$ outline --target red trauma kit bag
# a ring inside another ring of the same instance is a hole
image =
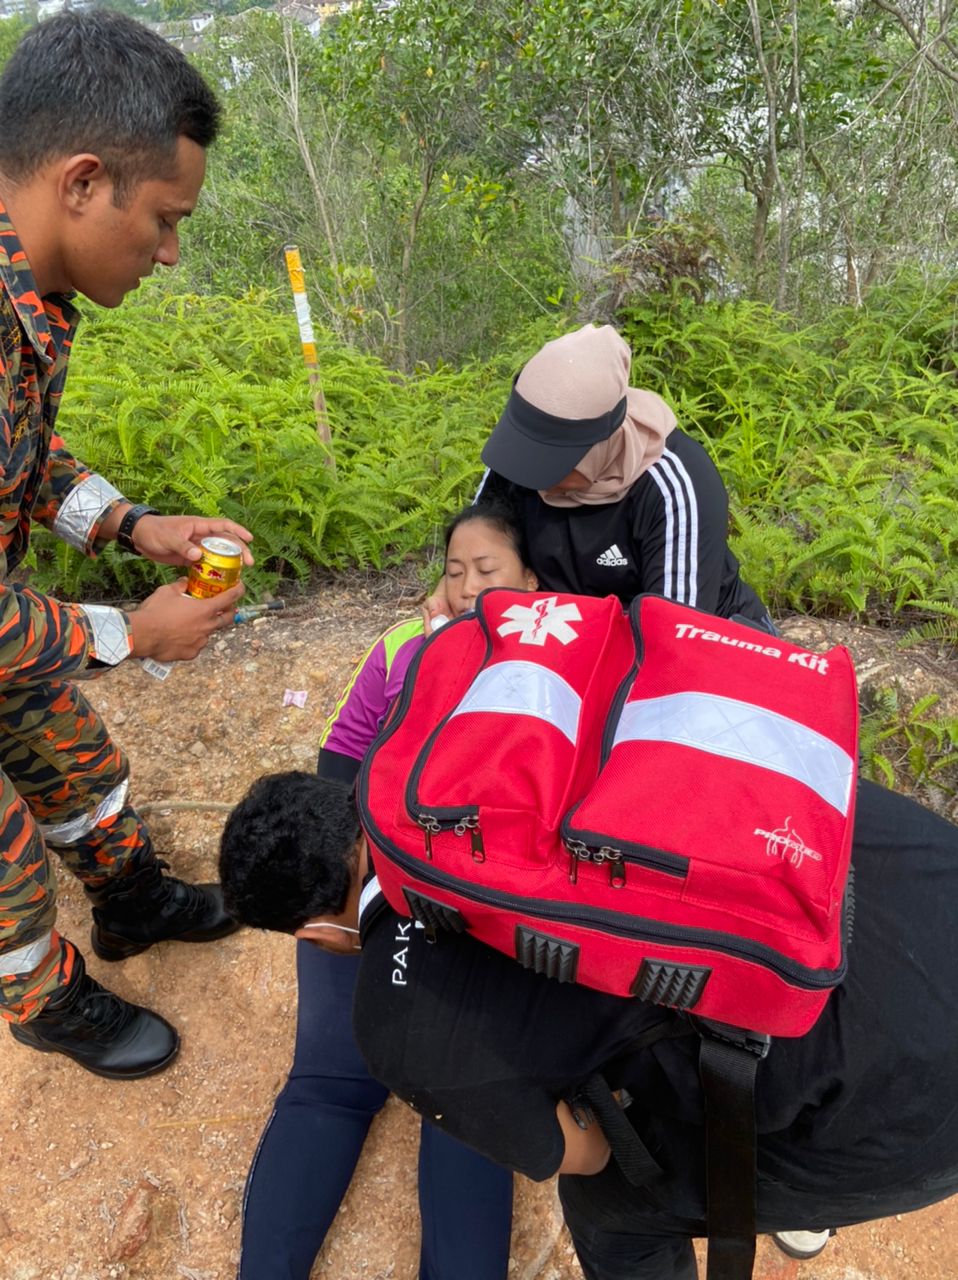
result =
[[[754,1074],[772,1035],[798,1036],[810,1029],[845,972],[857,751],[858,703],[852,660],[843,646],[818,655],[763,631],[651,595],[639,596],[626,614],[618,600],[494,589],[481,594],[476,609],[431,635],[409,669],[401,695],[364,762],[358,785],[359,809],[381,888],[393,908],[430,930],[465,931],[548,977],[687,1012],[702,1035],[700,1067],[706,1099],[708,1143],[709,1280],[731,1280],[751,1274],[755,1224]]]
[[[420,651],[388,723],[369,754],[359,782],[360,811],[382,889],[394,909],[432,928],[462,929],[538,971],[618,995],[630,995],[771,1035],[802,1035],[814,1022],[844,972],[843,907],[851,847],[856,769],[857,699],[852,661],[843,647],[818,656],[759,630],[650,595],[637,598],[626,617],[617,600],[496,590],[481,594],[476,612],[443,627]]]

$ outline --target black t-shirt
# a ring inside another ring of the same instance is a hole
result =
[[[704,447],[678,429],[669,434],[664,454],[635,483],[620,502],[559,508],[543,502],[537,491],[516,486],[495,473],[488,473],[476,501],[481,504],[485,497],[504,496],[516,506],[527,543],[530,565],[546,589],[596,596],[616,595],[627,606],[638,593],[651,592],[723,617],[739,614],[760,623],[768,615],[754,591],[740,579],[738,562],[728,547],[728,498],[723,482]]]
[[[381,897],[364,916],[364,943],[354,1014],[356,1038],[373,1074],[440,1127],[495,1160],[538,1180],[556,1172],[564,1147],[554,1112],[556,1100],[600,1067],[613,1087],[626,1084],[635,1099],[627,1114],[665,1170],[669,1204],[700,1217],[704,1136],[696,1035],[665,1039],[636,1052],[634,1041],[656,1024],[682,1022],[682,1015],[542,977],[465,935],[442,935],[431,944],[420,928],[392,912]],[[760,1172],[799,1190],[867,1193],[918,1185],[958,1167],[958,958],[954,929],[958,887],[958,829],[894,792],[863,782],[859,788],[854,850],[856,913],[846,979],[813,1029],[801,1039],[777,1039],[759,1069],[756,1092]]]

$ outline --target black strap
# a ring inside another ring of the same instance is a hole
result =
[[[751,1049],[702,1032],[699,1069],[706,1105],[708,1259],[707,1280],[750,1280],[754,1264],[756,1225],[756,1133],[754,1091],[756,1072],[763,1053],[752,1043]]]
[[[594,1073],[576,1090],[576,1100],[583,1098],[594,1113],[608,1141],[614,1158],[624,1176],[631,1185],[639,1187],[661,1175],[662,1171],[621,1109],[603,1076]]]
[[[119,525],[115,536],[119,546],[130,554],[139,555],[140,553],[134,544],[132,535],[135,525],[144,515],[157,515],[161,513],[146,504],[134,504],[126,511]]]

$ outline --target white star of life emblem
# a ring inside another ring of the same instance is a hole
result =
[[[506,609],[503,616],[512,619],[496,628],[502,637],[519,632],[519,643],[543,646],[550,635],[555,637],[564,646],[579,636],[569,622],[582,620],[576,604],[557,605],[557,596],[536,600],[531,606],[515,604]]]

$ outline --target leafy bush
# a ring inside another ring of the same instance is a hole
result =
[[[269,295],[253,294],[238,300],[195,296],[170,298],[145,290],[145,296],[119,313],[90,313],[79,333],[59,425],[76,454],[129,495],[163,510],[221,514],[245,524],[254,532],[257,569],[246,580],[254,588],[287,573],[304,578],[314,566],[337,568],[356,562],[381,566],[420,550],[454,508],[470,498],[480,476],[479,447],[498,413],[509,372],[493,364],[456,371],[445,367],[403,378],[373,358],[319,337],[319,357],[334,441],[336,472],[325,465],[294,321]],[[99,561],[87,561],[40,531],[34,544],[34,580],[40,588],[68,594],[139,594],[165,573],[109,548]]]
[[[910,792],[916,791],[935,808],[941,795],[953,796],[958,793],[958,717],[940,715],[936,710],[939,701],[936,695],[928,695],[910,703],[895,686],[873,689],[866,687],[863,692],[860,744],[862,769],[867,777],[891,787],[898,787]]]
[[[524,360],[569,323],[549,316],[512,338],[495,359],[455,369],[442,365],[405,376],[321,333],[318,351],[333,433],[336,471],[325,466],[293,319],[283,297],[253,292],[242,298],[170,297],[149,287],[121,313],[91,313],[80,333],[60,422],[75,452],[133,497],[164,509],[224,514],[251,527],[259,564],[250,585],[356,563],[384,566],[420,552],[454,508],[470,497],[481,473],[480,448],[506,397],[511,377]],[[706,440],[732,497],[732,543],[747,576],[776,613],[789,610],[904,623],[916,635],[958,643],[958,390],[950,346],[955,330],[955,295],[920,296],[905,282],[858,311],[839,309],[817,326],[798,329],[784,316],[754,302],[696,304],[680,295],[654,297],[622,316],[634,353],[634,381],[660,391],[674,404],[682,426]],[[154,566],[110,552],[91,563],[47,539],[37,541],[37,585],[69,595],[139,593],[157,578]]]
[[[874,293],[865,309],[837,308],[819,325],[798,329],[788,316],[756,302],[696,305],[686,297],[652,298],[622,316],[640,380],[662,392],[675,406],[681,424],[705,439],[732,495],[734,546],[747,575],[775,612],[785,610],[840,614],[882,623],[899,614],[920,633],[958,643],[958,442],[955,430],[958,394],[949,346],[955,334],[955,298],[949,290],[928,298],[905,279],[894,289]]]

